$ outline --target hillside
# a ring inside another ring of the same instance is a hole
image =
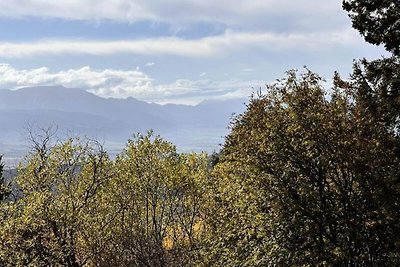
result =
[[[47,127],[51,125],[57,125],[59,134],[64,135],[83,135],[97,139],[108,144],[124,144],[133,133],[146,131],[151,128],[157,133],[172,141],[182,150],[206,150],[210,151],[218,149],[218,144],[222,142],[233,113],[243,112],[245,107],[243,99],[220,101],[205,101],[196,106],[168,104],[164,105],[149,103],[132,98],[123,99],[107,98],[102,98],[81,89],[67,88],[59,86],[23,88],[15,91],[7,90],[0,90],[0,123],[2,127],[0,134],[0,143],[23,143],[26,139],[26,128],[30,125],[37,125],[41,127]]]

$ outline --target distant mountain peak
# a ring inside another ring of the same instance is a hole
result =
[[[65,93],[69,93],[73,92],[76,93],[93,94],[85,90],[76,88],[68,88],[61,85],[50,85],[48,86],[36,86],[22,87],[15,90],[15,91],[24,92],[33,91],[36,93],[53,93],[57,92],[57,93],[61,92]]]
[[[27,122],[36,122],[45,126],[49,123],[55,123],[66,131],[71,130],[84,134],[104,136],[104,140],[123,142],[134,132],[144,132],[151,129],[179,145],[194,148],[202,147],[206,149],[211,146],[214,150],[226,132],[232,113],[240,113],[245,109],[244,100],[209,100],[195,106],[170,104],[164,105],[144,102],[131,97],[126,99],[108,98],[103,98],[85,90],[76,88],[68,88],[58,85],[48,86],[25,87],[17,90],[0,90],[0,122],[6,126],[0,132],[0,140],[7,140],[20,134]]]

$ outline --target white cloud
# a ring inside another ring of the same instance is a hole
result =
[[[0,64],[0,88],[5,89],[16,89],[20,87],[43,85],[62,85],[68,87],[73,87],[96,91],[100,95],[116,97],[127,97],[134,93],[145,92],[148,87],[151,87],[152,79],[147,75],[140,71],[136,70],[125,71],[109,69],[101,70],[93,70],[87,66],[81,68],[68,70],[57,72],[52,72],[47,68],[26,69],[20,70],[13,67],[7,64]]]
[[[246,97],[250,95],[252,90],[252,86],[258,87],[262,85],[263,81],[246,81],[237,79],[233,79],[220,81],[212,81],[204,79],[198,80],[179,79],[173,82],[166,84],[158,84],[149,76],[138,70],[115,70],[111,69],[95,70],[87,66],[81,68],[62,71],[54,72],[45,67],[30,69],[17,69],[7,64],[0,64],[0,89],[16,89],[22,87],[49,85],[62,85],[66,87],[80,88],[91,92],[99,96],[104,97],[124,98],[133,97],[150,102],[163,103],[174,103],[195,104],[207,99],[225,99],[242,97]]]
[[[222,100],[240,98],[248,98],[252,93],[254,89],[264,85],[264,81],[260,81],[254,80],[254,81],[234,79],[213,81],[204,79],[200,80],[195,80],[179,79],[174,82],[169,84],[157,85],[156,88],[158,92],[162,92],[163,97],[156,97],[155,95],[154,101],[161,104],[171,103],[184,104],[197,104],[205,100],[210,100],[215,99]]]
[[[5,57],[22,57],[38,55],[61,54],[78,54],[101,55],[109,55],[119,53],[126,53],[143,54],[147,55],[152,54],[168,54],[186,56],[204,56],[212,53],[214,51],[209,47],[205,47],[209,44],[207,41],[199,43],[192,41],[181,40],[176,38],[161,38],[157,39],[152,39],[128,41],[86,41],[64,40],[40,41],[29,43],[10,43],[0,42],[0,56]],[[192,52],[195,48],[196,53]]]
[[[323,50],[328,50],[340,46],[353,46],[360,43],[361,37],[355,32],[350,29],[328,32],[293,33],[253,32],[237,32],[228,30],[223,34],[216,36],[188,40],[174,37],[132,40],[108,41],[61,40],[45,40],[41,41],[20,43],[0,42],[0,57],[6,57],[8,58],[55,54],[74,54],[107,55],[121,53],[129,53],[145,55],[173,55],[187,57],[202,57],[222,55],[244,49],[251,49],[255,48],[268,51],[279,51],[287,49],[310,50],[314,51]]]
[[[77,20],[93,20],[108,19],[122,21],[133,21],[152,18],[154,15],[149,12],[139,1],[121,0],[98,0],[94,1],[90,0],[60,0],[56,1],[48,0],[30,0],[22,1],[6,0],[0,2],[0,14],[4,17],[34,17],[55,18],[59,18]]]
[[[313,0],[251,0],[235,0],[233,5],[232,0],[171,0],[167,1],[163,0],[90,0],[26,0],[22,1],[4,0],[0,2],[0,17],[32,17],[59,18],[73,20],[112,20],[126,22],[133,22],[145,20],[178,24],[200,21],[216,22],[228,25],[244,25],[255,23],[261,25],[279,14],[292,18],[312,19],[316,17],[325,18],[325,22],[337,16],[342,13],[340,1],[334,0],[317,1]]]
[[[147,67],[151,67],[155,65],[155,63],[153,62],[149,62],[144,65]]]

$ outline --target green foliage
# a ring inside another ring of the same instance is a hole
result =
[[[352,91],[356,100],[366,116],[371,116],[375,118],[376,123],[384,123],[388,131],[392,131],[395,135],[399,136],[400,114],[400,6],[400,2],[391,0],[375,1],[344,0],[343,3],[343,8],[348,11],[353,23],[353,27],[359,31],[364,36],[366,41],[378,45],[383,44],[387,50],[391,53],[391,57],[368,61],[364,59],[354,64],[352,76],[350,82],[339,81],[337,85]],[[392,142],[391,146],[395,145],[400,146]]]
[[[234,122],[231,134],[227,138],[222,158],[216,167],[214,174],[218,179],[214,194],[213,211],[209,218],[209,224],[213,226],[214,236],[210,241],[210,261],[217,265],[225,263],[229,266],[281,266],[360,266],[398,264],[398,243],[394,237],[400,234],[398,204],[400,200],[400,194],[398,182],[400,161],[396,158],[394,149],[384,145],[394,137],[382,124],[377,124],[371,116],[365,117],[364,110],[349,92],[336,87],[328,97],[321,85],[321,78],[308,70],[299,77],[295,71],[289,71],[288,77],[269,87],[267,94],[251,99],[247,111]]]
[[[368,62],[364,59],[354,64],[352,75],[350,81],[344,81],[337,75],[335,79],[336,86],[351,93],[357,104],[358,111],[361,116],[371,121],[375,124],[380,125],[384,128],[387,134],[392,135],[385,140],[385,145],[390,149],[394,149],[396,158],[400,158],[400,57],[393,56],[390,58],[385,58]]]
[[[400,27],[400,4],[398,0],[343,0],[343,8],[348,11],[353,23],[353,27],[359,31],[364,37],[367,42],[377,45],[383,44],[387,50],[400,57],[400,33],[399,35]]]
[[[139,135],[129,141],[123,153],[117,157],[113,166],[115,172],[106,193],[107,197],[108,217],[114,218],[110,233],[106,258],[97,264],[104,266],[186,266],[197,257],[196,248],[199,239],[202,233],[202,222],[200,210],[203,192],[202,184],[207,176],[207,167],[206,154],[178,154],[174,146],[158,137],[154,137],[150,134],[145,136]]]
[[[129,141],[126,148],[114,161],[110,159],[97,142],[72,139],[52,145],[50,135],[35,141],[33,151],[20,166],[13,185],[17,191],[18,199],[2,203],[0,214],[3,223],[0,227],[0,252],[1,266],[188,266],[198,260],[198,251],[200,239],[204,232],[202,213],[204,183],[208,177],[207,158],[206,154],[178,154],[173,145],[150,133],[145,136],[139,135]]]
[[[0,210],[1,210],[3,205],[4,205],[3,201],[5,201],[9,196],[11,192],[11,191],[8,184],[5,180],[4,175],[3,177],[4,165],[2,161],[2,157],[0,154]],[[2,266],[4,265],[4,261],[2,256],[0,254],[0,266]],[[0,213],[0,223],[2,223],[4,219],[1,212]]]
[[[108,157],[96,143],[86,142],[76,142],[72,139],[49,148],[46,141],[34,147],[34,152],[26,158],[25,162],[20,165],[18,175],[15,180],[15,187],[19,189],[20,198],[3,206],[2,215],[5,220],[0,230],[0,237],[2,241],[0,245],[0,254],[6,262],[5,266],[82,266],[87,260],[88,256],[84,254],[86,242],[83,238],[92,225],[92,219],[89,215],[96,206],[97,195],[109,178],[108,169]]]

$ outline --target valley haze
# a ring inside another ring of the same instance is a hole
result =
[[[83,90],[74,88],[66,88],[62,86],[41,86],[23,88],[16,90],[0,90],[0,123],[2,127],[0,134],[0,148],[7,165],[12,165],[28,151],[29,145],[27,127],[37,127],[46,128],[52,126],[57,128],[57,135],[66,137],[75,136],[82,136],[94,139],[104,144],[111,154],[120,152],[130,137],[136,133],[144,133],[151,129],[158,135],[175,144],[180,151],[205,151],[210,152],[218,150],[228,131],[229,124],[234,114],[239,114],[245,110],[245,99],[240,99],[204,101],[195,106],[171,104],[162,105],[140,101],[131,97],[125,99],[103,98]]]

